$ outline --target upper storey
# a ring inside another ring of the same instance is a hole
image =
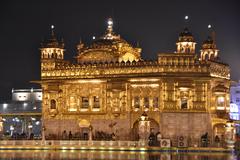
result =
[[[78,63],[88,63],[109,62],[118,62],[125,61],[123,62],[131,61],[129,62],[135,61],[139,61],[141,58],[141,48],[135,48],[132,46],[126,41],[119,36],[121,35],[116,35],[113,31],[113,22],[111,18],[109,18],[108,21],[108,25],[106,31],[106,32],[103,36],[96,40],[94,40],[92,44],[88,46],[85,46],[82,42],[77,46],[78,54],[76,57]]]
[[[195,43],[192,33],[187,29],[189,28],[185,28],[184,31],[179,34],[178,40],[176,44],[177,46],[177,51],[175,52],[180,53],[195,53],[195,47],[196,43]]]
[[[219,78],[230,79],[230,69],[228,65],[220,62],[218,59],[218,50],[215,41],[211,38],[209,38],[203,42],[202,47],[200,51],[201,55],[199,59],[195,51],[195,47],[196,43],[192,34],[186,27],[180,34],[176,43],[177,47],[175,52],[158,54],[158,58],[157,61],[146,61],[141,58],[141,49],[133,47],[118,35],[113,32],[113,23],[112,19],[109,19],[107,29],[104,35],[96,40],[89,46],[85,46],[82,42],[77,46],[78,52],[76,58],[78,63],[72,63],[69,61],[64,60],[64,43],[57,41],[52,28],[51,38],[41,46],[41,78],[46,80],[57,79],[76,79],[87,78],[92,79],[96,78],[127,77],[140,77],[149,76],[156,77],[169,75],[180,76],[178,75],[193,76],[215,77]]]
[[[48,40],[41,43],[41,49],[40,47],[41,53],[41,59],[62,59],[63,61],[64,57],[64,43],[62,39],[62,41],[58,41],[55,35],[54,31],[54,27],[52,24],[51,29],[51,34],[49,39]]]

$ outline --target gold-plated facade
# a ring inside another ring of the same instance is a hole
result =
[[[132,46],[113,32],[113,22],[108,20],[108,26],[106,34],[95,41],[88,47],[81,42],[77,47],[78,53],[76,57],[78,63],[72,63],[68,61],[64,60],[64,44],[58,42],[53,34],[50,42],[45,43],[41,48],[41,84],[43,91],[43,102],[42,107],[43,123],[46,135],[54,135],[60,137],[64,130],[77,134],[81,137],[89,133],[89,126],[92,126],[93,136],[96,140],[99,132],[116,135],[116,139],[123,140],[134,140],[138,139],[138,128],[139,118],[145,110],[149,118],[151,132],[161,132],[163,138],[168,138],[174,141],[179,136],[186,136],[190,140],[192,145],[197,143],[202,135],[207,132],[212,138],[216,135],[223,135],[224,130],[223,126],[228,118],[229,106],[229,102],[230,70],[228,65],[221,62],[215,56],[209,59],[203,58],[207,54],[204,47],[201,51],[203,55],[199,60],[195,51],[195,42],[191,33],[186,29],[179,36],[176,52],[172,53],[159,53],[156,61],[146,61],[141,58],[141,49],[132,47]],[[208,48],[208,51],[216,52],[216,48]]]

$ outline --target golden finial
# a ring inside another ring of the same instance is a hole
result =
[[[55,29],[54,25],[51,25],[51,35],[54,36],[54,27]]]
[[[110,34],[112,32],[113,28],[113,22],[112,18],[108,18],[107,24],[108,24],[107,30]]]

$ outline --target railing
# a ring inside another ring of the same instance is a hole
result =
[[[143,141],[80,141],[62,140],[44,140],[46,141],[38,140],[0,140],[0,146],[40,146],[73,146],[86,147],[90,146],[99,147],[137,147],[142,147],[147,146],[147,142]]]

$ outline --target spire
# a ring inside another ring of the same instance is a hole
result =
[[[184,30],[181,32],[180,33],[176,44],[177,46],[177,51],[175,52],[180,53],[195,53],[195,46],[196,44],[194,38],[192,34],[187,27],[184,27]],[[186,15],[184,18],[185,19],[185,23],[187,24],[189,20],[189,16]]]
[[[56,36],[55,33],[54,29],[55,27],[56,26],[52,25],[50,27],[51,30],[49,38],[44,42],[42,43],[42,47],[45,48],[62,48],[62,49],[64,48],[64,44],[63,39],[60,41],[58,41]]]
[[[55,36],[54,31],[54,25],[51,25],[51,36],[54,37]]]
[[[200,60],[204,61],[209,60],[215,61],[219,59],[218,54],[219,51],[216,46],[215,33],[213,29],[212,30],[212,26],[210,23],[208,26],[209,33],[208,33],[209,35],[205,41],[203,42],[201,50],[200,49],[201,55]]]
[[[84,47],[84,43],[82,42],[82,38],[80,36],[79,44],[77,45],[77,49],[80,54],[81,52]]]
[[[107,32],[111,34],[112,34],[113,28],[113,22],[112,18],[108,18],[107,24],[108,24],[107,28]]]
[[[101,38],[106,39],[118,39],[121,37],[119,35],[115,35],[115,33],[113,31],[113,22],[112,18],[108,18],[107,23],[107,27],[105,35]]]
[[[211,24],[209,24],[208,27],[209,31],[209,35],[210,35],[213,41],[213,44],[216,45],[216,34]]]

